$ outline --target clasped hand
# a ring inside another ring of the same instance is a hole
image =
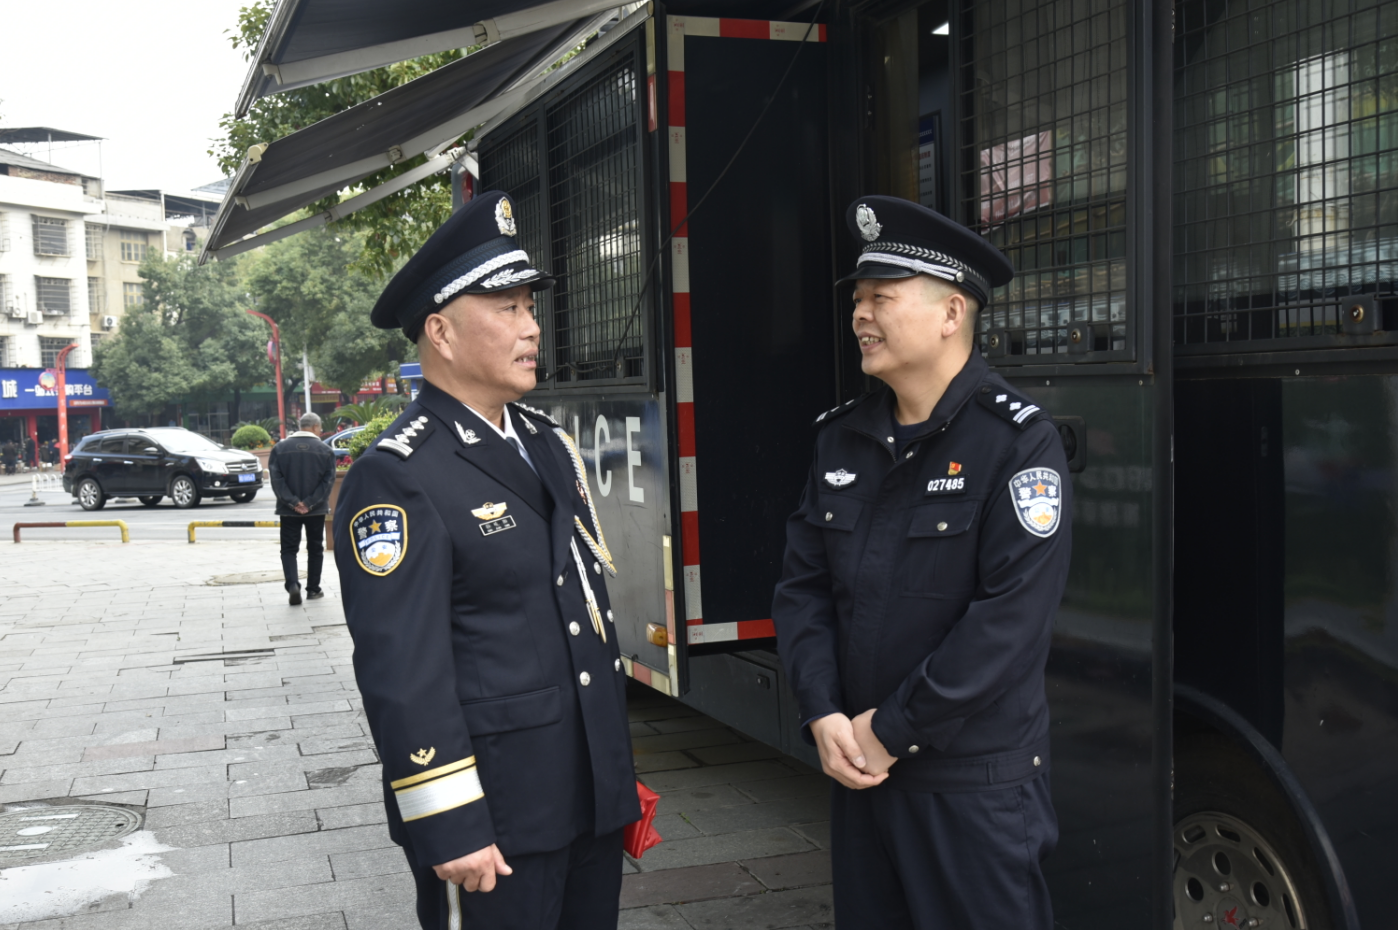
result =
[[[888,777],[888,771],[897,759],[888,752],[872,730],[872,720],[877,709],[869,709],[852,720],[842,713],[831,714],[813,721],[810,725],[820,756],[824,772],[850,789],[864,789],[880,784]]]
[[[491,892],[496,886],[496,875],[507,876],[512,874],[512,868],[508,866],[497,846],[493,844],[466,856],[433,867],[438,878],[462,886],[466,892]]]

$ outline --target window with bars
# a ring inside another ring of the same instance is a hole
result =
[[[139,283],[124,282],[123,285],[123,308],[130,308],[139,307],[144,305],[144,294],[143,285]]]
[[[35,276],[36,300],[39,309],[43,314],[51,316],[67,315],[72,309],[71,279]]]
[[[33,232],[34,254],[41,256],[69,256],[68,225],[67,220],[37,215],[33,215]]]
[[[0,312],[10,316],[17,315],[19,310],[17,297],[12,290],[9,276],[0,274]]]
[[[146,233],[142,231],[120,230],[120,237],[121,262],[139,263],[145,259],[148,248],[148,238]]]
[[[97,314],[103,312],[104,304],[101,277],[90,277],[87,280],[89,311],[90,314]]]
[[[51,368],[56,365],[58,354],[75,340],[61,337],[49,337],[39,336],[40,356],[40,368]],[[68,356],[71,360],[72,353]]]
[[[0,367],[13,367],[13,360],[11,356],[11,347],[12,341],[11,337],[5,336],[0,336]],[[9,399],[11,396],[9,387],[5,386],[3,390],[0,390],[0,398]],[[18,392],[14,391],[13,397],[18,397]]]
[[[102,259],[103,232],[102,227],[94,224],[84,224],[86,258],[90,261],[97,261]]]
[[[982,344],[991,354],[1017,357],[1017,363],[1061,361],[1061,356],[1084,351],[1111,352],[1128,359],[1132,352],[1126,285],[1127,82],[1126,65],[1127,12],[1124,0],[971,0],[965,8],[961,41],[967,77],[963,96],[962,219],[1007,253],[1017,272],[1013,282],[993,292],[990,305],[979,317]]]
[[[1342,332],[1344,317],[1359,297],[1398,310],[1393,298],[1398,292],[1398,5],[1353,3],[1341,8],[1319,0],[1279,3],[1183,0],[1176,13],[1174,265],[1174,340],[1180,353],[1242,350],[1324,343]]]

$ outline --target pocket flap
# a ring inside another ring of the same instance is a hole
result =
[[[558,722],[562,716],[562,705],[559,688],[555,686],[547,689],[515,695],[462,702],[461,706],[471,737],[475,736],[519,730],[546,725]]]
[[[807,521],[820,527],[852,532],[864,507],[864,502],[856,498],[832,494],[818,495],[816,503],[807,516]]]
[[[953,503],[941,502],[913,507],[908,533],[908,537],[947,537],[959,535],[967,531],[974,521],[978,507],[978,501],[962,501]]]

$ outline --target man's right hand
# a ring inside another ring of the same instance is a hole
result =
[[[308,513],[309,507],[303,502],[297,502],[293,508],[296,513],[304,515]]]
[[[852,721],[845,714],[837,713],[822,717],[809,724],[818,749],[824,772],[848,788],[859,790],[881,784],[888,776],[887,772],[877,775],[871,775],[861,770],[867,763],[855,737]]]
[[[471,854],[434,867],[434,871],[439,878],[462,886],[466,892],[489,892],[495,889],[497,875],[506,876],[512,874],[512,869],[506,863],[497,846],[493,844]]]

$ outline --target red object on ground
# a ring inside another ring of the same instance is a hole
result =
[[[653,825],[656,809],[660,797],[638,781],[636,785],[642,812],[640,819],[624,827],[624,850],[633,857],[639,859],[646,850],[662,842],[662,838],[655,829]]]

